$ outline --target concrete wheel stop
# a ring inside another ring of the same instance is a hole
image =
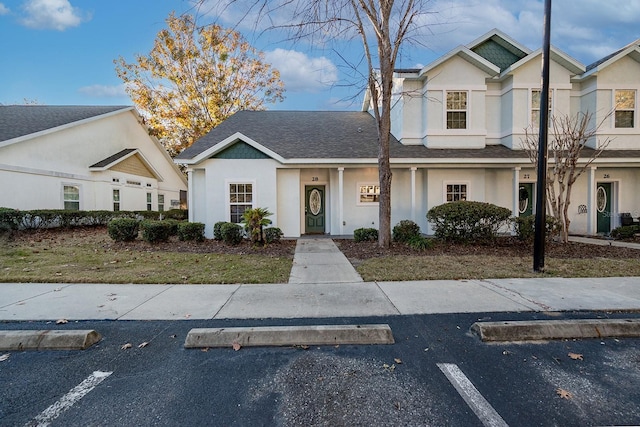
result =
[[[640,319],[577,319],[575,320],[550,320],[528,321],[479,322],[474,323],[471,327],[471,331],[480,337],[481,341],[490,342],[540,340],[602,338],[640,338]]]
[[[46,350],[83,350],[100,341],[102,337],[99,333],[94,330],[15,330],[13,331],[0,331],[0,351]]]
[[[373,324],[369,325],[328,325],[294,326],[243,327],[225,328],[214,328],[192,329],[186,337],[184,347],[189,348],[232,347],[237,344],[243,347],[256,346],[280,346],[358,344],[362,345],[377,344],[394,344],[394,339],[390,327],[385,324]]]

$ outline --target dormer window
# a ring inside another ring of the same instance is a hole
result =
[[[615,128],[634,128],[635,110],[635,104],[636,90],[615,90]]]
[[[467,129],[467,91],[447,91],[446,110],[446,122],[447,129]]]

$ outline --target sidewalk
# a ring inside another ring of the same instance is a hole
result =
[[[0,284],[0,321],[40,320],[172,320],[205,319],[291,318],[357,317],[443,313],[554,311],[581,310],[640,310],[640,277],[572,279],[553,278],[390,282],[364,282],[331,239],[298,239],[290,280],[288,284],[186,285],[49,284]]]

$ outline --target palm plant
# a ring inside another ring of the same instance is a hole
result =
[[[272,221],[266,217],[273,215],[267,208],[252,208],[244,211],[243,216],[243,225],[253,243],[264,243],[263,227],[270,225]]]

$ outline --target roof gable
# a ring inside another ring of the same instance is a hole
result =
[[[158,181],[162,181],[162,177],[152,165],[144,157],[137,149],[125,149],[88,167],[90,171],[102,171],[111,170],[138,176],[157,179]]]
[[[500,68],[500,70],[504,70],[525,57],[529,53],[524,51],[501,36],[492,32],[491,36],[478,44],[472,45],[471,50]]]
[[[270,157],[262,151],[257,149],[243,141],[238,141],[229,146],[221,151],[211,156],[211,158],[226,159],[269,159]]]
[[[640,38],[621,49],[591,64],[586,67],[586,73],[580,77],[582,78],[586,78],[596,74],[602,70],[623,58],[628,56],[640,63]]]

